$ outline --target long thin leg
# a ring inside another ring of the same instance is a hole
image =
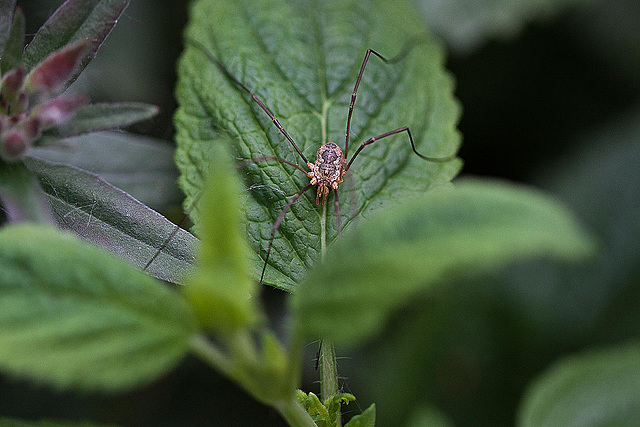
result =
[[[258,97],[228,71],[220,61],[220,60],[210,53],[204,45],[196,40],[191,39],[187,39],[187,42],[192,45],[204,54],[208,59],[214,63],[217,67],[226,77],[248,93],[253,99],[271,119],[274,124],[288,140],[296,151],[301,157],[305,164],[309,163],[290,135],[286,131],[282,126],[278,120]]]
[[[298,165],[283,159],[273,156],[260,156],[254,158],[248,159],[240,162],[236,164],[236,168],[242,168],[250,164],[256,163],[261,161],[272,160],[281,162],[287,164],[296,168],[306,174],[309,173]]]
[[[406,131],[409,137],[413,152],[421,158],[430,162],[443,163],[447,162],[455,158],[457,156],[455,154],[450,156],[437,158],[433,157],[428,157],[421,154],[417,151],[411,134],[409,128],[406,126],[401,128],[395,129],[374,137],[372,137],[362,143],[349,161],[346,169],[348,170],[353,162],[357,156],[362,150],[366,146],[371,144],[376,141],[381,139],[401,132]]]
[[[186,213],[178,224],[176,224],[174,228],[170,234],[161,245],[156,252],[143,268],[143,271],[146,271],[150,266],[157,258],[160,254],[167,246],[169,243],[182,227],[188,218],[191,212],[195,207],[199,201],[202,195],[201,191],[196,197],[190,207],[187,213]]]
[[[162,251],[166,248],[168,244],[183,226],[195,206],[198,202],[202,194],[202,191],[196,198],[188,210],[183,217],[180,223],[176,224],[173,230],[160,247],[144,267],[143,271],[147,270],[151,264],[155,261]],[[272,160],[282,162],[294,167],[306,174],[308,172],[299,166],[289,161],[272,156],[261,156],[243,161],[236,164],[236,168],[241,168],[253,163],[268,160]]]
[[[422,41],[421,39],[415,38],[408,41],[404,46],[401,52],[393,58],[388,59],[372,49],[367,49],[352,93],[348,113],[346,128],[346,133],[344,154],[345,158],[347,157],[349,146],[350,126],[358,89],[361,80],[367,63],[371,54],[373,54],[381,59],[384,63],[395,63],[401,60],[409,53],[413,46]]]
[[[275,234],[289,209],[294,202],[307,190],[313,185],[307,184],[306,186],[287,201],[287,203],[272,226],[272,229],[267,252],[264,264],[262,271],[260,280],[260,284],[262,284],[264,275],[272,247],[273,242]]]

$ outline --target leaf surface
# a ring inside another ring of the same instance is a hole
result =
[[[640,348],[637,344],[623,348],[616,348],[597,352],[585,353],[565,359],[541,376],[530,388],[524,398],[518,425],[528,427],[568,425],[585,426],[634,426],[640,418]]]
[[[160,249],[163,249],[147,271],[158,278],[180,284],[193,265],[196,239],[187,231],[180,229],[165,247],[165,241],[175,230],[175,225],[160,214],[152,210],[121,190],[109,184],[94,174],[72,166],[52,163],[40,159],[30,158],[25,161],[31,172],[37,175],[45,191],[48,195],[59,225],[63,228],[72,230],[81,237],[98,245],[113,253],[117,254],[140,268],[144,267]]]
[[[173,160],[174,146],[162,140],[124,132],[97,132],[70,138],[66,138],[55,146],[47,146],[33,147],[29,152],[30,156],[51,162],[69,164],[94,173],[116,187],[128,193],[139,201],[156,210],[179,205],[183,197],[182,193],[176,184],[178,173]]]
[[[3,51],[11,30],[12,22],[13,15],[15,7],[15,0],[0,0],[0,59],[3,55]]]
[[[157,106],[142,103],[130,102],[122,102],[120,103],[103,103],[86,105],[77,109],[71,119],[57,128],[60,135],[64,137],[73,136],[96,131],[119,128],[123,128],[137,122],[149,119],[157,114],[159,110]]]
[[[309,2],[277,0],[267,2],[200,0],[193,4],[186,38],[203,45],[209,53],[219,59],[233,76],[253,91],[278,118],[308,160],[313,161],[320,144],[333,141],[344,148],[347,111],[352,91],[367,47],[389,57],[397,55],[411,38],[421,36],[423,42],[414,47],[401,63],[387,64],[372,56],[363,76],[352,121],[350,154],[366,139],[408,124],[421,153],[434,157],[446,157],[457,152],[459,137],[455,127],[460,110],[452,95],[453,82],[443,69],[443,51],[426,35],[409,2],[402,1],[392,4],[375,0]],[[264,156],[275,156],[306,167],[290,144],[250,96],[227,78],[201,50],[188,43],[180,62],[177,95],[180,105],[176,118],[178,148],[176,159],[182,172],[181,185],[188,197],[188,207],[199,192],[210,161],[210,145],[220,143],[220,134],[231,136],[234,155],[240,160]],[[339,191],[344,228],[348,229],[355,217],[369,215],[381,207],[449,181],[460,169],[460,161],[441,164],[426,162],[413,154],[405,132],[368,146],[354,163]],[[336,238],[336,218],[331,195],[324,211],[322,206],[315,206],[315,190],[309,190],[291,208],[277,231],[264,283],[290,290],[320,258],[324,247]],[[309,183],[309,178],[291,166],[276,161],[263,161],[242,168],[246,187],[246,233],[255,252],[254,277],[259,277],[273,225],[289,198]]]
[[[150,381],[165,372],[185,354],[195,327],[194,319],[184,300],[157,281],[103,251],[53,227],[25,225],[4,227],[0,232],[0,369],[15,375],[30,378],[62,388],[70,387],[92,390],[119,390]]]
[[[21,9],[16,9],[15,12],[11,8],[11,12],[6,15],[4,11],[0,11],[1,19],[5,20],[2,25],[6,25],[7,21],[11,24],[10,30],[4,43],[0,43],[2,50],[0,54],[1,59],[0,64],[0,72],[3,74],[14,68],[20,63],[24,46],[25,30],[25,18]],[[14,2],[3,0],[4,2],[13,4]],[[8,7],[5,3],[4,8]]]
[[[441,188],[382,213],[344,236],[328,255],[325,261],[309,273],[292,300],[300,331],[312,337],[323,337],[345,344],[356,344],[377,333],[392,314],[423,298],[438,287],[461,278],[479,277],[523,258],[536,257],[552,257],[575,259],[593,253],[594,245],[579,227],[570,213],[559,203],[535,191],[502,183],[466,182],[453,189]]]

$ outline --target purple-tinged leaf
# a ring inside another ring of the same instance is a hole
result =
[[[48,203],[46,195],[42,190],[37,180],[27,169],[22,163],[7,163],[0,160],[0,205],[11,222],[25,222],[23,221],[46,223],[53,223],[53,216]]]
[[[80,107],[72,118],[62,126],[58,128],[59,135],[64,137],[73,136],[96,131],[126,127],[134,123],[148,119],[156,115],[159,111],[158,107],[149,104],[128,102],[130,103],[111,103],[93,104]]]
[[[59,141],[66,148],[38,146],[29,151],[28,155],[52,162],[69,164],[97,174],[111,184],[123,190],[153,209],[160,210],[180,206],[183,196],[177,185],[178,172],[173,160],[174,146],[163,140],[122,132],[109,132],[103,131],[64,139]]]
[[[31,93],[44,93],[54,96],[62,92],[65,88],[67,83],[73,75],[78,73],[79,63],[85,52],[89,50],[89,43],[86,41],[80,41],[52,53],[35,67],[31,70],[26,79],[25,86],[27,91]]]
[[[0,59],[2,56],[3,50],[9,36],[10,32],[13,14],[15,7],[15,0],[0,0]]]
[[[129,0],[68,0],[56,10],[56,11],[39,30],[33,40],[26,48],[23,60],[28,71],[53,52],[74,41],[85,40],[91,43],[82,60],[80,68],[72,75],[68,85],[74,81],[78,75],[95,56],[97,51],[115,25],[118,19],[128,5]]]
[[[81,237],[98,245],[126,259],[132,264],[142,269],[160,248],[161,252],[148,269],[148,273],[158,278],[175,283],[180,283],[191,268],[194,261],[193,251],[197,239],[187,231],[180,229],[165,247],[165,240],[176,230],[173,223],[121,190],[109,184],[97,175],[72,166],[52,163],[33,158],[26,158],[24,164],[39,178],[44,190],[48,195],[58,223],[63,228],[72,230]]]
[[[20,66],[16,68],[3,75],[2,80],[0,84],[0,94],[5,101],[9,102],[13,102],[17,96],[24,82],[25,76],[24,68]]]
[[[88,102],[88,98],[84,95],[77,95],[69,97],[59,97],[48,101],[35,108],[32,114],[40,121],[43,130],[57,125],[63,123],[68,120],[77,109]]]
[[[13,19],[8,18],[11,24],[10,31],[7,38],[4,43],[0,43],[0,49],[3,49],[0,54],[1,59],[0,64],[0,72],[3,74],[16,67],[21,61],[24,47],[25,31],[25,19],[22,11],[18,6],[13,14]],[[0,19],[3,19],[4,15],[4,11],[0,9]],[[8,0],[0,0],[1,3]]]

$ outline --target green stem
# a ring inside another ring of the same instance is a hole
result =
[[[278,402],[273,405],[287,422],[290,426],[297,427],[317,427],[317,426],[311,417],[298,401],[294,395],[292,398],[286,401]]]
[[[332,342],[327,339],[321,339],[321,347],[319,357],[320,383],[321,389],[321,400],[323,401],[338,393],[338,387],[337,364],[335,353],[335,348]],[[321,225],[321,257],[323,261],[326,253],[325,234],[326,236],[326,214],[327,210],[325,205],[323,209]],[[341,419],[340,412],[338,412],[336,427],[341,427]]]
[[[192,337],[190,344],[191,350],[200,358],[204,361],[220,371],[225,375],[230,376],[232,371],[232,364],[225,354],[206,338],[205,336],[199,334]]]
[[[338,393],[337,365],[335,355],[335,348],[331,340],[323,339],[321,344],[319,370],[320,371],[321,391],[321,400],[323,401]]]

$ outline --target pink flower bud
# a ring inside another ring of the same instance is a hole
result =
[[[19,159],[27,150],[29,146],[29,139],[23,133],[16,129],[14,129],[7,133],[8,134],[0,136],[0,156],[9,161]]]
[[[37,118],[43,129],[46,129],[62,123],[68,120],[75,110],[88,102],[88,98],[84,95],[76,95],[76,96],[61,98],[63,97],[56,98],[49,101],[34,108],[31,114],[32,117]]]
[[[7,100],[13,100],[21,89],[25,79],[25,72],[24,67],[20,66],[12,70],[11,70],[4,75],[0,84],[0,92],[3,98]]]
[[[27,77],[25,87],[31,93],[40,93],[57,94],[62,90],[83,57],[89,46],[88,42],[82,41],[65,47],[52,53],[33,69]]]

